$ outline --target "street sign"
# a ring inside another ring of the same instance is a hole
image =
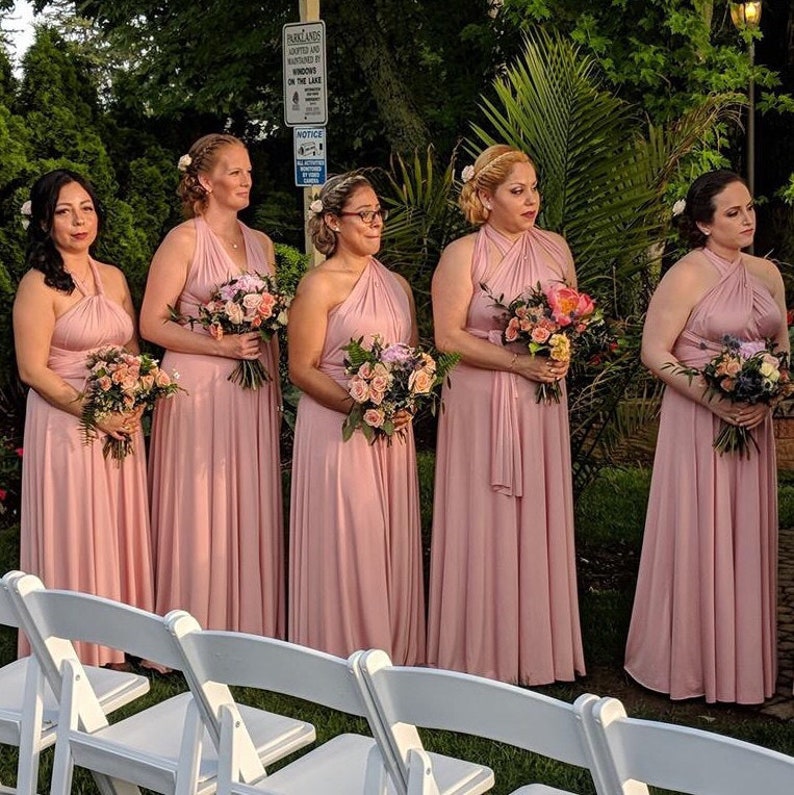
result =
[[[325,43],[325,23],[321,21],[285,24],[282,33],[284,83],[283,81],[284,118],[286,126],[311,125],[325,125],[327,121],[327,89]]]
[[[325,127],[302,127],[294,126],[293,131],[294,145],[295,185],[299,187],[321,186],[326,180],[327,164],[326,131]]]

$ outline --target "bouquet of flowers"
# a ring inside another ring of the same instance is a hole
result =
[[[723,339],[723,349],[701,369],[669,364],[664,367],[686,375],[691,379],[697,376],[703,380],[710,401],[716,397],[733,402],[742,402],[750,404],[763,403],[768,404],[774,400],[788,396],[794,388],[785,372],[788,357],[786,353],[775,353],[776,343],[769,341],[742,341],[727,334]],[[723,421],[712,446],[722,455],[726,452],[734,452],[750,457],[750,442],[758,451],[758,446],[750,430]]]
[[[180,315],[171,307],[171,318],[177,321],[187,321],[192,325],[197,322],[216,339],[221,339],[226,334],[242,334],[256,331],[263,341],[267,341],[281,328],[287,326],[287,315],[291,297],[279,291],[273,277],[257,273],[244,273],[230,279],[219,286],[213,293],[209,302],[198,307],[198,317]],[[259,389],[270,377],[260,359],[249,360],[240,360],[229,376],[229,380],[245,389]]]
[[[395,430],[394,417],[400,410],[414,414],[421,404],[428,403],[434,414],[439,398],[437,389],[460,358],[458,354],[440,354],[435,358],[426,352],[403,343],[387,344],[377,334],[370,343],[364,344],[363,338],[353,339],[344,348],[347,354],[344,363],[349,376],[348,391],[355,403],[343,425],[343,438],[346,442],[359,427],[369,442],[374,443],[378,437],[385,436],[390,443]]]
[[[89,353],[86,364],[89,371],[85,391],[78,396],[85,399],[80,420],[80,426],[85,444],[93,442],[100,435],[96,424],[111,412],[130,412],[142,406],[148,408],[161,398],[170,398],[182,389],[176,382],[177,375],[171,376],[160,368],[157,360],[147,354],[134,355],[119,347],[109,347]],[[117,439],[106,436],[103,447],[103,455],[120,461],[133,451],[131,438]]]
[[[603,322],[602,314],[589,295],[560,282],[543,289],[540,283],[519,295],[508,304],[504,304],[504,295],[494,300],[494,305],[504,310],[505,326],[501,339],[505,345],[519,344],[527,349],[532,356],[539,355],[561,362],[570,362],[574,341],[583,335],[590,327]],[[536,390],[536,402],[560,403],[561,390],[558,382],[550,383],[538,383]],[[481,288],[493,298],[486,284],[480,284]]]

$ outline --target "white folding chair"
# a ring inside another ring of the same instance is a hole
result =
[[[790,795],[794,790],[794,758],[765,748],[707,731],[671,724],[627,717],[622,702],[613,698],[604,698],[588,706],[583,715],[587,730],[603,764],[602,774],[608,795],[648,795],[648,785],[691,795],[745,795],[756,792],[765,795]]]
[[[349,661],[315,650],[282,641],[247,634],[216,631],[201,631],[177,636],[189,663],[185,668],[191,688],[198,689],[219,682],[291,696],[359,717],[366,717],[367,713],[352,663],[360,652],[352,655]],[[374,738],[351,733],[341,734],[315,748],[273,773],[265,774],[256,781],[243,783],[239,774],[239,736],[236,721],[226,705],[220,709],[222,725],[218,795],[356,795],[406,792],[403,785],[395,786],[388,775],[394,761],[383,759]]]
[[[58,712],[58,703],[51,687],[46,682],[34,656],[19,659],[0,668],[0,744],[19,747],[16,787],[12,788],[0,786],[0,792],[15,792],[21,795],[33,795],[37,789],[40,752],[54,743]],[[147,678],[136,674],[89,666],[85,666],[85,672],[105,712],[110,713],[149,691],[149,682]],[[0,624],[19,629],[20,620],[8,589],[8,582],[23,573],[11,571],[0,580]]]
[[[589,770],[597,790],[601,794],[597,765],[584,730],[580,713],[587,704],[597,700],[596,695],[581,695],[573,705],[529,690],[481,677],[446,670],[391,666],[382,651],[370,650],[359,659],[362,681],[368,689],[374,710],[373,719],[380,721],[386,741],[404,770],[409,795],[473,795],[490,789],[495,782],[490,768],[423,750],[416,727],[452,731],[491,739]],[[515,790],[513,795],[537,795],[566,792],[534,782]]]
[[[199,692],[200,703],[187,691],[110,725],[80,664],[63,638],[103,644],[184,672],[184,659],[175,637],[177,621],[180,634],[201,629],[190,615],[177,610],[173,621],[108,599],[69,591],[45,590],[37,578],[27,575],[10,581],[11,590],[34,652],[53,690],[60,690],[60,707],[51,790],[52,795],[68,795],[75,764],[93,771],[103,791],[119,793],[138,792],[138,786],[161,793],[213,793],[217,783],[217,744],[221,733],[217,722],[204,722],[213,711],[206,704],[227,703],[249,742],[242,754],[243,777],[261,775],[264,766],[314,740],[314,730],[311,724],[252,708],[235,709],[230,691],[224,684],[210,684]]]

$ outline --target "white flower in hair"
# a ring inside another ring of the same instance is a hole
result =
[[[673,204],[672,209],[672,216],[676,217],[682,214],[686,208],[686,203],[685,199],[679,199]]]
[[[20,207],[20,214],[23,216],[22,225],[24,229],[27,229],[29,225],[29,219],[32,214],[32,205],[30,200],[26,200]]]
[[[464,183],[468,182],[473,178],[475,171],[473,165],[468,165],[462,169],[461,174],[461,178]]]
[[[315,214],[319,214],[323,212],[323,202],[319,199],[315,199],[310,203],[309,208],[311,212]]]
[[[184,154],[179,158],[177,166],[180,172],[185,172],[193,162],[192,157],[188,154]]]

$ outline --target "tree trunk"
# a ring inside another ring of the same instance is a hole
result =
[[[338,32],[344,39],[347,48],[356,61],[376,103],[387,139],[393,150],[402,154],[409,153],[418,148],[424,149],[429,142],[430,136],[428,129],[420,116],[391,54],[391,48],[378,23],[373,5],[362,0],[343,0],[334,4],[338,19]]]

